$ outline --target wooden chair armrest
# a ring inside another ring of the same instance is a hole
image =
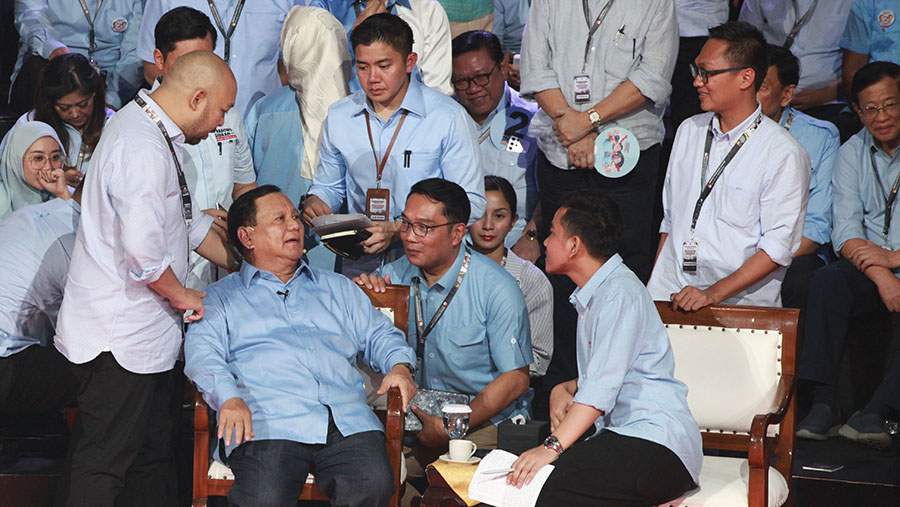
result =
[[[752,421],[748,454],[748,460],[751,468],[766,468],[770,465],[768,459],[769,447],[766,436],[769,426],[781,423],[786,414],[795,390],[794,375],[782,375],[777,387],[776,394],[777,406],[774,412],[756,415]]]
[[[195,397],[194,418],[193,481],[193,498],[196,505],[205,505],[205,500],[208,495],[208,485],[207,481],[209,465],[209,417],[208,413],[209,409],[198,390]]]
[[[391,387],[387,394],[387,413],[385,423],[385,436],[386,448],[391,468],[394,474],[395,493],[392,497],[390,505],[394,506],[398,505],[402,494],[401,469],[401,460],[403,460],[403,450],[404,420],[402,396],[399,387]]]
[[[203,399],[201,394],[198,390],[196,394],[194,410],[194,427],[195,433],[199,431],[208,433],[209,419],[208,413],[209,407]]]

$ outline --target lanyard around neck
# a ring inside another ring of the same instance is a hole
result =
[[[892,219],[892,208],[900,188],[900,172],[896,177],[889,194],[885,194],[884,187],[876,166],[876,162],[875,155],[878,149],[874,146],[870,146],[870,158],[873,171],[880,191],[885,203],[885,214],[882,235],[885,245],[888,245],[888,235]]]
[[[789,108],[789,112],[788,117],[785,123],[784,128],[789,131],[791,127],[794,116],[794,110]]]
[[[85,0],[79,0],[80,5],[85,18],[89,26],[89,41],[88,56],[90,63],[94,63],[93,55],[96,49],[95,36],[95,27],[94,23],[104,0],[98,0],[96,9],[93,18],[91,17]]]
[[[424,355],[424,350],[426,339],[446,310],[459,288],[469,268],[471,257],[471,252],[466,246],[463,262],[456,281],[426,327],[424,323],[423,309],[420,291],[420,278],[417,276],[412,279],[414,292],[415,314],[416,323],[417,341],[416,354],[420,364]]]
[[[175,164],[181,195],[183,215],[189,232],[192,219],[192,209],[190,192],[182,168],[181,164],[176,155],[174,145],[166,129],[159,116],[146,102],[139,94],[133,100],[139,105],[143,112],[149,116],[151,120],[155,122],[162,134],[169,148],[171,156]]]
[[[381,189],[382,174],[395,142],[408,114],[407,110],[403,111],[399,122],[396,128],[382,159],[380,161],[376,152],[370,124],[370,117],[368,111],[364,111],[366,121],[367,131],[370,144],[375,161],[377,173],[376,178],[376,187]]]
[[[799,11],[798,0],[791,0],[796,21],[794,23],[790,32],[782,46],[786,49],[790,49],[794,43],[797,36],[804,25],[808,22],[816,8],[818,0],[813,0],[813,2],[809,9],[808,8],[801,18]]]
[[[215,5],[213,0],[208,0],[208,4],[218,29],[224,38],[224,59],[226,64],[230,64],[230,48],[231,38],[241,15],[245,0],[239,0],[236,6],[230,23],[227,32],[223,24],[219,12]]]
[[[693,239],[695,229],[703,204],[711,192],[714,186],[726,167],[760,124],[762,120],[762,114],[760,114],[744,132],[719,165],[715,172],[703,186],[701,192],[694,209],[691,226],[691,235]],[[708,167],[710,153],[713,137],[713,116],[708,126],[706,139],[702,163],[702,169],[701,178],[705,177]]]
[[[589,0],[582,0],[584,15],[589,31],[585,46],[584,58],[583,62],[582,73],[586,72],[587,63],[591,45],[592,37],[599,28],[607,15],[615,0],[609,0],[601,10],[596,19],[592,23],[590,15]]]

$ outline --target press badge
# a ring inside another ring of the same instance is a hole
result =
[[[591,102],[591,96],[590,89],[591,85],[590,76],[586,75],[579,75],[574,78],[575,103],[579,104]]]
[[[389,216],[389,211],[390,193],[389,189],[375,188],[369,188],[366,194],[366,215],[373,221],[387,221]]]
[[[682,268],[685,273],[696,273],[698,265],[697,258],[698,260],[698,243],[693,240],[688,240],[683,243],[683,264]]]

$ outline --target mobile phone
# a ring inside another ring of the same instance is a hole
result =
[[[516,67],[520,66],[521,55],[519,54],[514,54],[512,60],[512,65]]]

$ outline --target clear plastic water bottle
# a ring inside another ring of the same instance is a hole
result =
[[[444,427],[450,439],[460,439],[465,436],[469,428],[469,418],[471,413],[471,409],[468,405],[460,404],[447,404],[442,407],[442,411]]]

